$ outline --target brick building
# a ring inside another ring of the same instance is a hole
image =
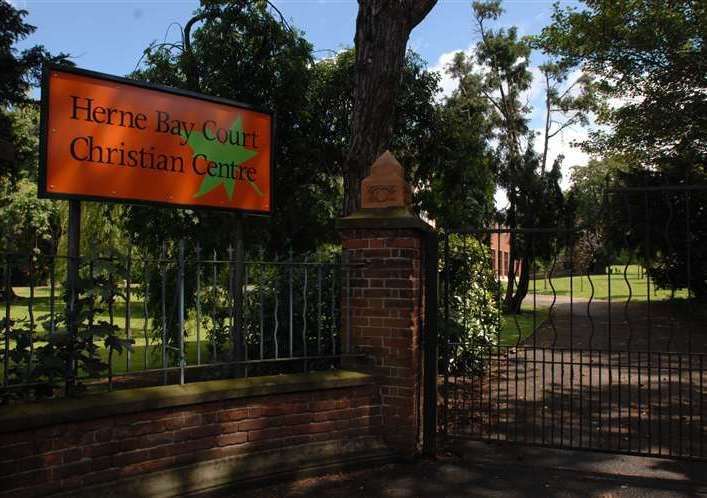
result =
[[[495,233],[491,233],[490,242],[492,267],[495,275],[500,279],[507,278],[510,266],[510,234],[494,232]],[[515,266],[516,274],[518,274],[520,269],[520,262],[516,261]],[[500,228],[498,225],[494,228],[497,230]]]

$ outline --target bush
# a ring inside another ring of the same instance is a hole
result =
[[[483,351],[495,344],[496,333],[500,325],[500,315],[498,303],[499,288],[490,265],[490,250],[487,244],[472,236],[455,234],[449,236],[449,249],[446,265],[443,257],[440,262],[442,274],[442,303],[448,291],[444,287],[448,282],[449,316],[445,318],[446,304],[440,307],[441,342],[439,351],[447,351],[448,365],[449,373],[453,375],[470,375],[483,369]],[[441,364],[440,371],[445,371],[445,365]]]

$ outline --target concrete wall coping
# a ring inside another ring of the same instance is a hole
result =
[[[337,219],[336,224],[337,229],[341,230],[354,229],[413,229],[428,233],[435,233],[434,228],[414,214],[406,207],[390,207],[388,208],[371,208],[361,209],[346,217]]]
[[[342,370],[330,371],[196,382],[183,385],[174,385],[129,389],[91,395],[80,398],[68,398],[19,404],[0,409],[0,433],[29,430],[47,426],[146,411],[232,399],[362,386],[375,383],[374,377],[367,374]]]

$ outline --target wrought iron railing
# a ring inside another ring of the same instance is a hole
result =
[[[0,394],[3,400],[74,394],[85,390],[98,391],[125,387],[188,382],[196,380],[336,368],[350,352],[349,321],[341,317],[342,301],[349,299],[349,266],[336,255],[265,258],[263,251],[239,259],[231,248],[219,253],[179,243],[165,244],[157,257],[135,256],[129,247],[124,254],[82,256],[76,261],[58,254],[10,252],[0,253],[2,268],[1,369]],[[66,283],[70,264],[78,264],[78,277],[74,285]]]
[[[699,186],[609,189],[601,211],[608,221],[590,220],[580,227],[543,227],[460,229],[445,233],[441,275],[442,358],[440,363],[442,403],[440,430],[446,435],[547,446],[685,458],[706,458],[707,420],[704,409],[707,392],[705,317],[704,215],[707,187]],[[526,265],[528,291],[516,312],[511,312],[505,294],[508,285],[519,286],[519,272],[505,280],[508,269],[493,263],[491,255],[510,250],[498,241],[506,234],[520,240],[518,252]]]

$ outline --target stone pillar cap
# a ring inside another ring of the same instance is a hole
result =
[[[370,175],[361,181],[361,207],[365,209],[399,207],[411,207],[411,188],[404,178],[403,168],[389,151],[384,151],[377,159],[372,166]]]
[[[394,175],[404,179],[403,167],[397,160],[390,151],[387,150],[378,157],[371,167],[371,171],[369,176],[377,177],[381,176]]]

